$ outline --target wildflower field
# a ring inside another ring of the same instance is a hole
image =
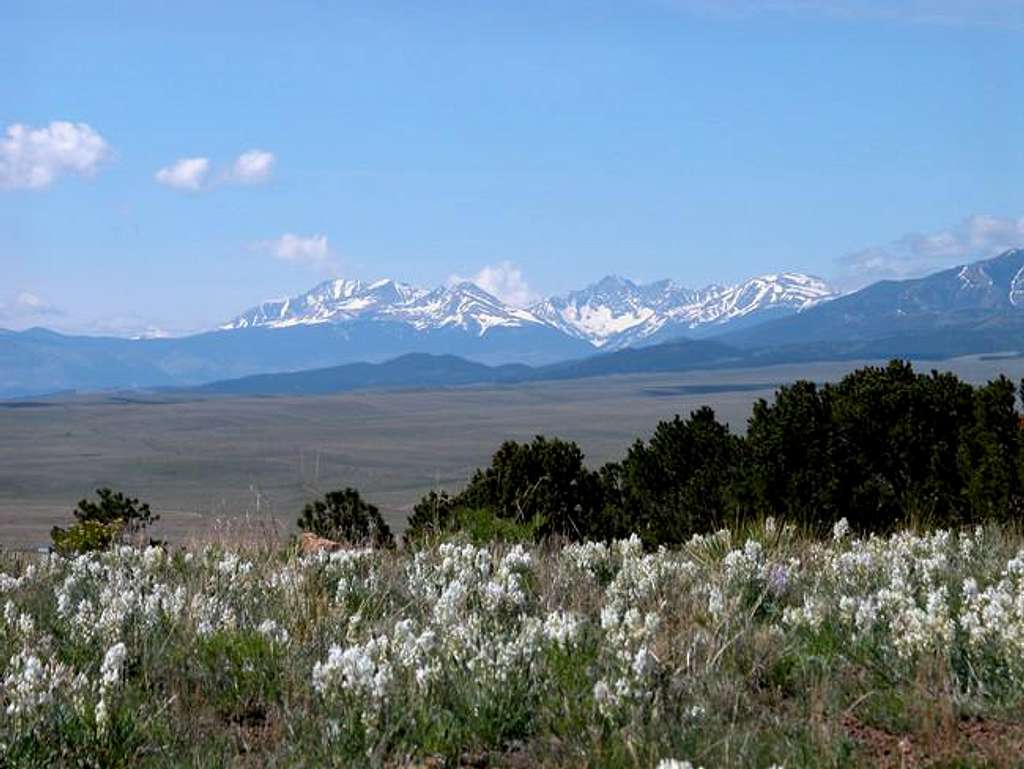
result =
[[[1000,528],[856,538],[839,522],[831,541],[809,540],[769,521],[695,538],[676,551],[644,552],[638,540],[542,547],[437,543],[414,550],[350,550],[312,556],[284,548],[119,548],[77,557],[0,555],[0,767],[211,767],[446,766],[657,767],[1024,766],[1024,538]]]

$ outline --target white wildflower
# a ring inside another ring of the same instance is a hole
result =
[[[115,687],[119,681],[123,667],[127,652],[126,645],[122,642],[118,642],[109,648],[105,655],[101,666],[100,675],[101,688],[108,689]]]

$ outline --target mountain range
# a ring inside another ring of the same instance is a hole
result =
[[[615,350],[681,335],[704,336],[725,329],[800,312],[839,295],[820,279],[796,273],[760,275],[731,286],[712,285],[699,289],[686,288],[668,280],[639,285],[625,278],[609,276],[591,286],[521,308],[510,306],[471,282],[461,282],[428,291],[388,279],[369,282],[339,279],[327,281],[299,296],[264,302],[222,326],[221,331],[266,328],[280,329],[328,324],[345,326],[357,323],[398,324],[418,333],[458,329],[481,337],[497,329],[552,330],[601,350]]]
[[[1015,328],[1024,316],[1024,249],[1012,249],[996,257],[948,269],[918,279],[882,281],[817,307],[801,315],[768,322],[752,328],[727,330],[720,336],[723,341],[745,347],[756,347],[829,342],[852,342],[899,336],[917,336],[935,333],[962,334],[974,330],[999,337],[1003,330]],[[1024,337],[1010,337],[1019,345],[1024,342]]]
[[[684,335],[694,338],[710,336],[729,328],[733,329],[803,312],[819,303],[836,298],[839,294],[821,279],[797,273],[758,275],[735,285],[712,285],[699,289],[690,289],[665,280],[640,286],[621,277],[608,277],[586,289],[542,301],[528,308],[536,317],[571,336],[585,340],[603,350],[614,350],[662,341]]]
[[[885,281],[841,297],[821,280],[793,273],[760,276],[736,285],[688,289],[666,280],[643,285],[612,276],[584,289],[521,308],[510,307],[471,282],[425,290],[392,281],[329,281],[300,296],[261,304],[214,331],[175,339],[128,339],[66,336],[39,328],[21,332],[0,331],[0,398],[67,390],[207,386],[207,392],[321,392],[377,386],[431,386],[554,378],[834,359],[896,357],[939,358],[953,355],[1024,350],[1024,250],[1018,249],[915,280]],[[225,384],[241,378],[246,384]]]

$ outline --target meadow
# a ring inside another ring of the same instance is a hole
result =
[[[830,538],[814,540],[767,519],[742,529],[697,536],[677,550],[645,552],[638,541],[538,546],[440,541],[415,549],[302,554],[296,547],[117,548],[71,558],[9,553],[0,557],[0,766],[14,767],[486,767],[758,767],[1011,767],[1024,765],[1024,537],[997,527],[858,538],[840,520]]]
[[[216,522],[246,518],[292,525],[304,501],[327,490],[353,485],[378,506],[395,532],[401,532],[412,505],[431,488],[457,489],[508,439],[527,441],[540,432],[578,442],[592,467],[619,458],[637,438],[647,438],[658,422],[709,404],[734,430],[742,433],[756,398],[771,398],[777,385],[804,378],[820,381],[834,380],[864,363],[852,361],[675,374],[622,376],[499,387],[475,387],[420,391],[362,392],[307,398],[186,398],[149,393],[87,395],[0,403],[0,545],[30,547],[47,544],[51,526],[64,525],[75,502],[103,485],[117,488],[149,501],[162,518],[156,535],[178,542],[205,535]],[[1024,373],[1024,361],[969,358],[918,365],[955,371],[968,382],[984,382],[1004,372],[1017,382]]]

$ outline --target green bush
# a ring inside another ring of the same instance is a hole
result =
[[[599,474],[585,467],[583,453],[575,443],[538,436],[530,443],[505,442],[493,456],[490,466],[476,471],[466,488],[454,497],[443,491],[431,491],[414,508],[406,535],[407,541],[413,541],[431,533],[454,531],[461,523],[456,513],[461,510],[465,519],[480,523],[480,511],[487,511],[492,522],[506,521],[534,532],[538,538],[557,536],[579,539],[599,535],[604,496]]]
[[[593,519],[599,516],[603,505],[602,488],[598,474],[584,467],[584,454],[574,442],[537,436],[530,444],[507,441],[499,449],[488,468],[476,472],[468,486],[457,498],[458,504],[466,507],[491,509],[497,517],[512,520],[522,524],[530,524],[542,518],[537,533],[542,536],[555,535],[581,539],[591,533]]]
[[[51,530],[52,548],[63,556],[71,556],[93,551],[106,549],[119,540],[123,531],[123,524],[119,521],[113,521],[109,523],[102,523],[95,521],[85,521],[71,525],[66,529],[55,527]]]
[[[717,529],[736,511],[743,446],[742,440],[730,433],[728,426],[718,422],[712,409],[705,407],[694,412],[685,420],[677,416],[671,421],[659,423],[648,444],[637,440],[621,463],[606,466],[601,473],[607,505],[603,518],[605,527],[598,535],[605,539],[637,533],[650,544],[679,544],[693,534]]]
[[[403,540],[407,545],[421,542],[448,533],[456,528],[455,501],[445,490],[432,490],[413,507],[412,514],[408,517],[406,530],[403,536]]]
[[[329,539],[354,544],[363,544],[378,547],[390,547],[394,545],[394,538],[390,529],[381,516],[377,507],[364,501],[357,490],[349,487],[339,491],[328,492],[322,498],[306,504],[297,522],[299,529]]]
[[[140,503],[139,499],[128,497],[120,492],[115,492],[108,488],[100,488],[96,493],[99,499],[95,502],[85,499],[80,500],[73,515],[79,522],[94,521],[105,524],[121,521],[124,526],[124,533],[129,536],[140,532],[159,519],[159,515],[154,515],[147,503]]]
[[[138,539],[149,526],[159,520],[159,515],[154,515],[149,505],[108,488],[97,489],[97,501],[81,499],[73,513],[75,523],[67,529],[55,527],[50,531],[54,549],[61,553],[72,554],[104,549],[118,542]]]
[[[406,545],[421,545],[440,539],[456,538],[478,545],[498,542],[511,543],[531,543],[540,538],[539,531],[546,521],[543,517],[538,517],[527,523],[522,523],[498,516],[489,508],[452,507],[441,523],[437,518],[428,523],[410,520],[410,524],[403,538]]]

